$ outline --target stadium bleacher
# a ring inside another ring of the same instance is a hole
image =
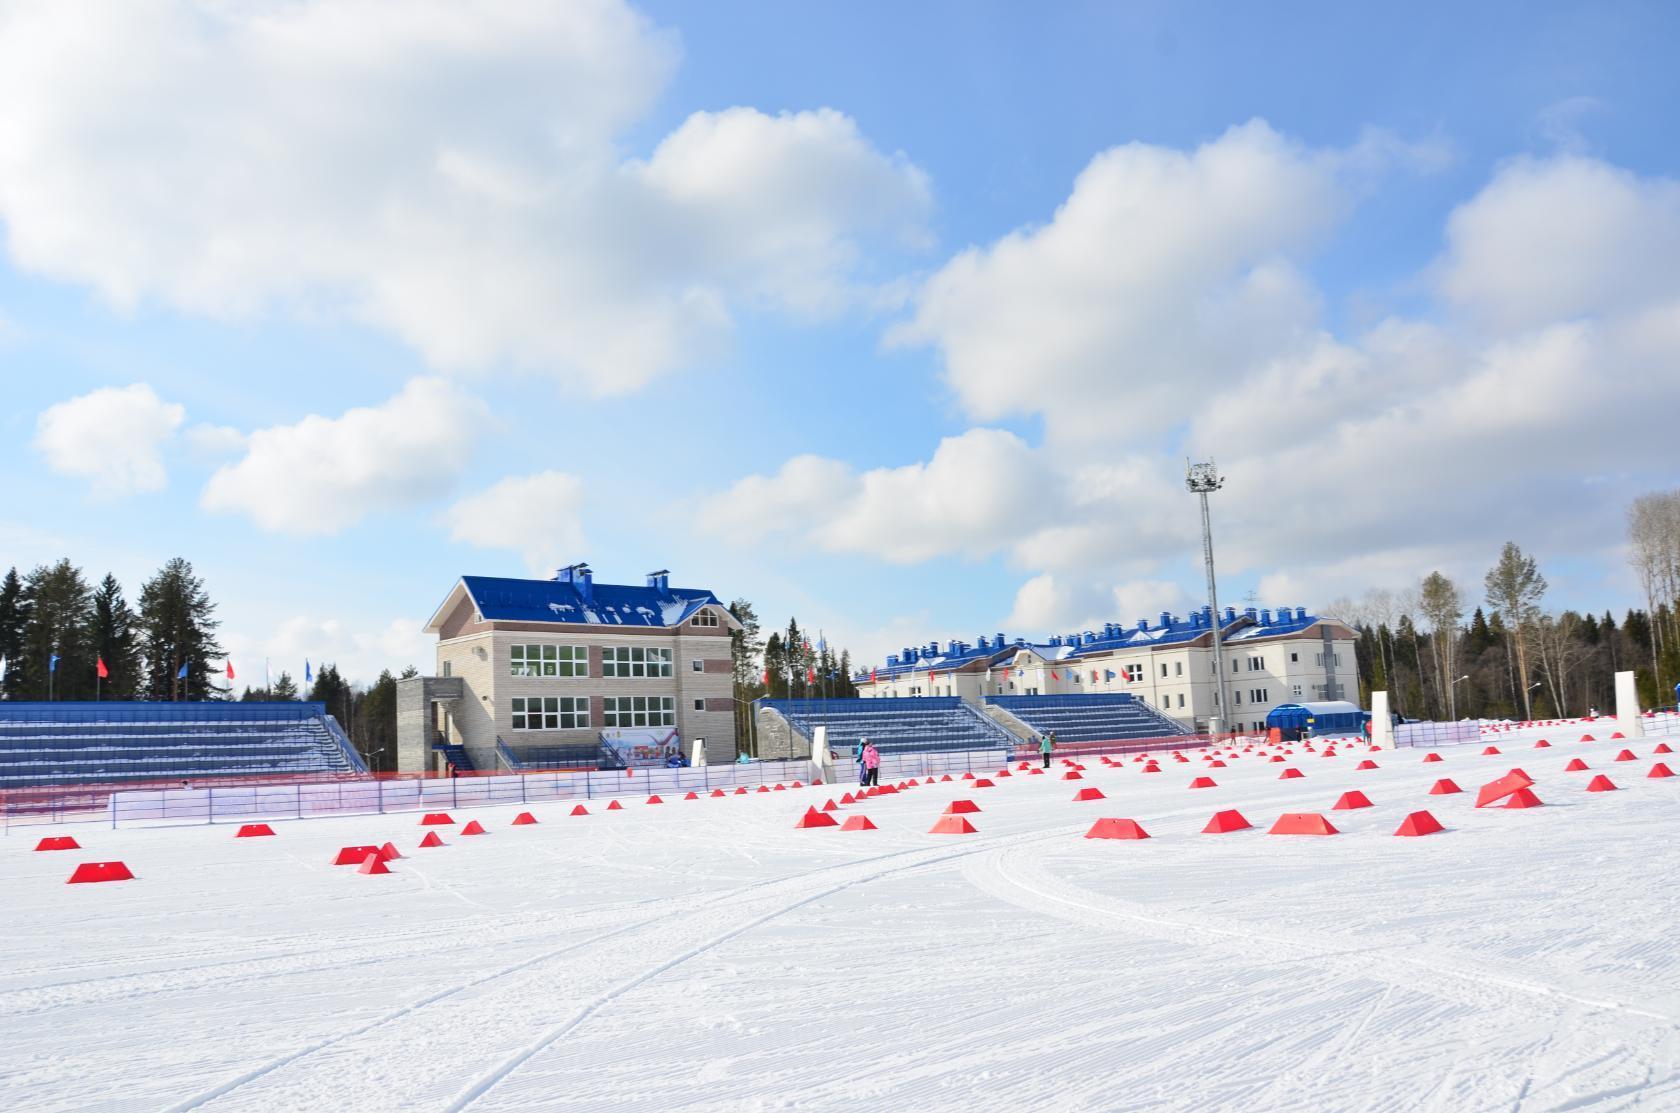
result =
[[[1184,725],[1162,714],[1126,693],[1097,693],[1017,696],[986,696],[986,702],[1009,713],[1039,734],[1054,731],[1058,742],[1121,741],[1178,736],[1190,733]]]
[[[365,765],[323,704],[302,702],[0,702],[0,789],[55,785],[66,786],[258,776],[360,776],[368,773]]]
[[[860,737],[866,737],[884,753],[937,752],[1013,747],[1018,742],[1010,733],[958,697],[907,697],[903,698],[856,699],[768,700],[760,704],[779,713],[809,739],[815,726],[826,726],[830,748],[840,751],[849,750]]]

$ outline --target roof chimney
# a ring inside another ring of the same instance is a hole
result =
[[[669,593],[669,570],[660,570],[647,573],[646,582],[647,587],[654,589],[662,593]]]
[[[585,603],[593,603],[593,575],[586,563],[582,562],[561,568],[556,575],[556,581],[573,585]]]

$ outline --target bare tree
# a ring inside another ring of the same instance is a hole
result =
[[[1568,714],[1570,674],[1585,653],[1585,648],[1577,638],[1581,619],[1573,612],[1566,612],[1558,617],[1543,615],[1538,617],[1534,624],[1535,641],[1541,660],[1542,677],[1551,695],[1556,713],[1561,716]]]
[[[1419,591],[1419,605],[1432,630],[1432,650],[1438,670],[1438,678],[1449,721],[1456,719],[1455,689],[1456,644],[1463,612],[1462,598],[1456,585],[1439,571],[1432,571],[1421,583]]]
[[[1653,675],[1660,672],[1662,652],[1668,642],[1680,635],[1680,629],[1664,629],[1661,617],[1665,604],[1671,625],[1676,623],[1675,610],[1680,598],[1680,491],[1647,493],[1634,500],[1629,509],[1630,560],[1645,592],[1650,614],[1650,645]],[[1659,685],[1664,679],[1658,674]]]
[[[1538,613],[1538,606],[1548,587],[1533,558],[1524,554],[1516,543],[1507,541],[1499,559],[1484,579],[1486,603],[1502,613],[1507,631],[1506,651],[1509,656],[1514,640],[1517,666],[1516,688],[1520,689],[1525,720],[1533,718],[1528,687],[1527,631]]]

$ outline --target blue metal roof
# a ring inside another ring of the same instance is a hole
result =
[[[460,579],[484,621],[513,621],[656,627],[675,627],[708,604],[721,606],[720,600],[708,590],[608,584],[581,585],[571,582],[474,576],[465,576]]]
[[[1028,643],[988,648],[964,647],[964,652],[940,656],[923,653],[914,661],[876,667],[877,679],[892,679],[910,674],[959,668],[981,658],[1000,659],[1011,656],[1018,650],[1030,650],[1052,663],[1124,649],[1181,644],[1195,641],[1211,633],[1212,612],[1205,606],[1185,619],[1164,612],[1154,626],[1144,620],[1131,627],[1109,624],[1103,631],[1057,636],[1043,643]],[[1248,641],[1300,633],[1321,620],[1319,616],[1307,614],[1303,608],[1279,608],[1277,612],[1226,608],[1220,616],[1220,628],[1226,645],[1239,645]],[[864,669],[853,679],[867,682],[869,670]]]

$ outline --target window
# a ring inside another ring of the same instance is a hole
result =
[[[694,700],[694,710],[697,712],[701,712],[705,711],[705,702],[703,698],[698,698]]]
[[[441,676],[448,677],[452,675],[452,662],[446,659],[442,664],[442,669]]]
[[[1268,689],[1252,689],[1249,694],[1251,703],[1262,704],[1269,702],[1269,693]]]
[[[512,721],[511,725],[513,730],[546,730],[587,728],[589,724],[587,697],[515,697],[511,701]]]
[[[1290,657],[1291,663],[1298,663],[1299,659],[1299,654],[1296,652],[1291,652]]]
[[[1143,674],[1143,666],[1140,664],[1131,664],[1123,666],[1123,671],[1128,682],[1136,683],[1141,681]]]
[[[700,659],[692,659],[691,663],[692,671],[697,672],[703,672],[703,661]]]
[[[1242,694],[1241,690],[1237,690],[1234,694],[1234,705],[1240,705],[1242,701]]]
[[[1183,661],[1176,661],[1174,664],[1174,676],[1183,676]]]
[[[690,620],[690,625],[696,627],[708,627],[715,628],[720,625],[720,620],[715,612],[708,610],[702,610],[694,615]]]
[[[602,675],[606,677],[672,677],[672,653],[671,649],[635,647],[604,647]]]
[[[622,697],[606,697],[603,701],[603,723],[608,727],[675,726],[674,698],[667,696],[626,696]]]
[[[1302,694],[1302,687],[1299,683],[1292,686],[1292,696],[1298,699]]]
[[[1338,653],[1331,652],[1330,657],[1332,667],[1339,667],[1340,662]],[[1325,654],[1320,653],[1315,655],[1315,665],[1322,667],[1325,663]]]
[[[510,645],[510,675],[517,677],[575,677],[588,675],[587,647],[526,644]]]
[[[1166,662],[1161,662],[1160,667],[1160,674],[1162,678],[1166,678],[1168,675],[1168,667]]]
[[[1183,693],[1179,693],[1177,696],[1177,706],[1182,709],[1185,705],[1185,697]]]
[[[1251,671],[1262,671],[1264,668],[1263,658],[1258,656],[1248,658],[1248,666]]]

